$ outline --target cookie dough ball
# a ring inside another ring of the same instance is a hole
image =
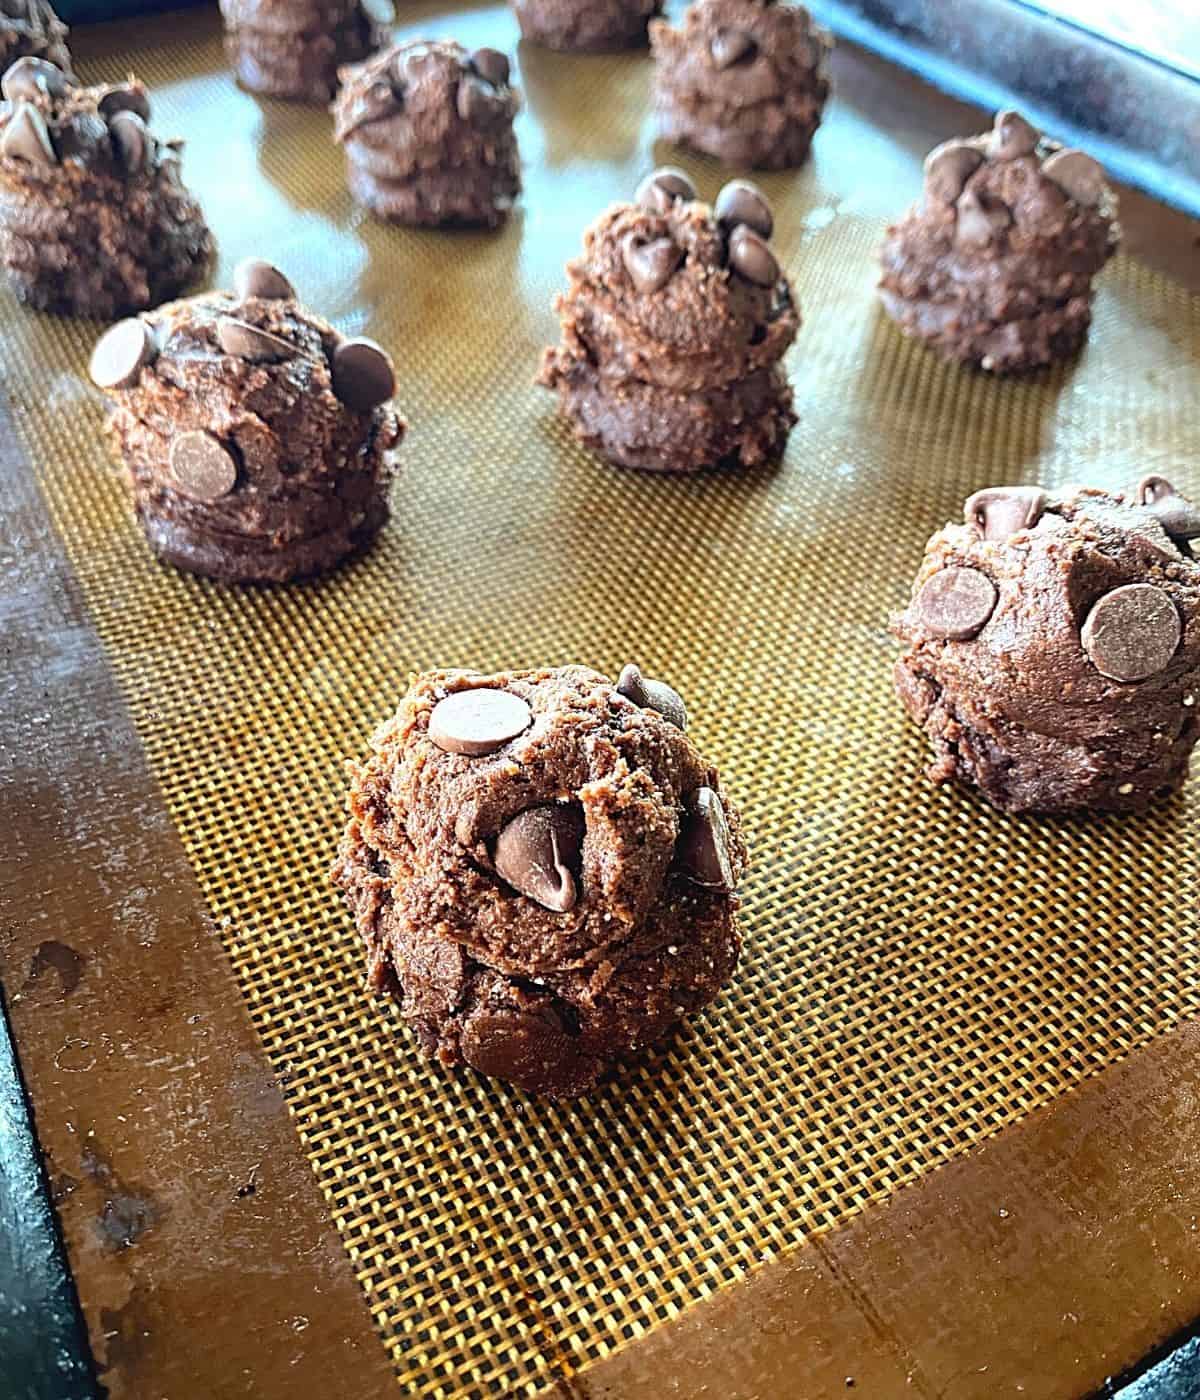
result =
[[[383,219],[416,226],[475,225],[494,227],[504,221],[521,188],[519,156],[513,123],[520,104],[506,55],[487,47],[470,53],[458,43],[415,41],[399,45],[364,64],[343,71],[343,89],[334,107],[335,137],[345,148],[350,191],[358,202]]]
[[[997,488],[978,492],[966,502],[964,525],[949,524],[931,539],[908,609],[893,621],[893,631],[907,646],[895,669],[896,688],[909,715],[927,731],[935,756],[928,775],[935,784],[954,780],[976,786],[993,805],[1011,811],[1134,810],[1181,787],[1200,728],[1200,570],[1188,542],[1200,537],[1200,511],[1160,476],[1149,476],[1125,494],[1078,488],[1056,498],[1037,488]]]
[[[678,1021],[709,1003],[733,972],[739,954],[735,891],[747,858],[736,811],[716,774],[685,735],[683,700],[669,687],[627,666],[616,684],[584,667],[486,674],[441,670],[416,677],[396,714],[374,734],[368,758],[354,770],[347,827],[334,871],[366,943],[371,986],[392,991],[427,1051],[448,1066],[465,1064],[534,1092],[559,1097],[585,1093],[613,1063],[661,1040]]]
[[[699,0],[688,9],[678,31],[661,19],[649,27],[655,63],[655,100],[662,138],[689,146],[733,166],[778,169],[798,166],[806,159],[830,89],[823,68],[832,43],[803,7],[764,0]]]
[[[200,279],[210,266],[215,246],[199,206],[180,181],[180,141],[159,142],[149,130],[150,104],[145,89],[135,80],[117,86],[81,87],[54,65],[27,56],[8,69],[0,81],[0,260],[18,299],[38,309],[104,319],[157,304]]]
[[[726,185],[713,208],[697,201],[691,182],[681,172],[664,167],[643,181],[636,203],[613,206],[586,231],[584,257],[568,265],[569,289],[555,301],[563,326],[563,345],[546,351],[538,382],[558,392],[560,405],[583,442],[617,465],[666,472],[691,472],[716,464],[751,467],[779,456],[794,420],[791,389],[779,362],[797,333],[801,317],[788,282],[769,245],[774,216],[762,192],[743,180]]]
[[[663,10],[662,0],[512,0],[523,39],[560,51],[601,52],[645,45],[649,21]]]
[[[1047,141],[1017,113],[1003,110],[988,135],[943,143],[926,158],[923,197],[888,233],[881,254],[883,273],[878,289],[885,310],[905,333],[925,340],[946,357],[999,373],[1027,370],[1070,357],[1084,342],[1091,319],[1092,281],[1118,247],[1117,201],[1098,163],[1080,151],[1064,149]]]
[[[0,0],[0,72],[6,71],[18,59],[28,56],[44,60],[69,73],[71,69],[71,60],[66,41],[68,31],[46,0]]]
[[[387,518],[391,457],[405,430],[389,403],[395,386],[391,360],[373,341],[346,338],[301,306],[285,276],[265,262],[250,259],[237,269],[234,292],[216,292],[162,306],[147,316],[120,322],[99,339],[91,358],[90,376],[114,401],[107,431],[127,470],[137,513],[155,554],[176,567],[227,583],[283,582],[324,571],[369,545]]]
[[[392,13],[388,0],[219,0],[226,29],[226,51],[240,86],[256,94],[327,104],[337,90],[339,67],[360,61],[388,42]]]

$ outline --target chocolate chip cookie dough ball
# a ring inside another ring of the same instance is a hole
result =
[[[616,50],[645,45],[649,21],[663,10],[662,0],[512,0],[523,39],[560,51],[599,52]]]
[[[1118,247],[1117,202],[1100,166],[1086,154],[1047,142],[1018,113],[1003,110],[988,135],[939,145],[926,159],[923,198],[888,232],[881,254],[883,273],[878,290],[885,310],[905,333],[925,340],[946,357],[999,373],[1027,370],[1070,357],[1081,347],[1091,322],[1092,280]]]
[[[585,1093],[613,1063],[661,1040],[678,1021],[709,1003],[733,972],[739,954],[735,891],[746,860],[738,816],[717,775],[683,732],[684,706],[677,692],[627,666],[616,685],[590,669],[573,667],[492,674],[441,670],[416,677],[396,714],[374,734],[368,758],[354,770],[347,827],[334,871],[366,943],[371,986],[393,992],[426,1051],[447,1065],[465,1064],[534,1092],[559,1097]]]
[[[714,464],[751,467],[778,457],[793,423],[792,392],[779,361],[796,336],[801,318],[788,282],[769,245],[774,220],[767,200],[754,186],[738,180],[723,188],[713,209],[697,200],[691,183],[683,173],[665,167],[644,180],[636,202],[610,208],[586,231],[584,257],[568,265],[569,289],[555,301],[563,325],[563,343],[545,354],[538,382],[555,391],[580,440],[617,465],[666,472],[692,472]]]
[[[71,71],[71,60],[66,41],[68,31],[46,0],[0,0],[0,72],[5,71],[17,60],[27,56],[47,61],[67,73]]]
[[[117,323],[99,340],[91,357],[90,376],[114,401],[107,431],[128,472],[136,510],[154,553],[176,567],[225,582],[283,582],[326,570],[369,545],[386,519],[392,455],[405,430],[389,402],[395,387],[392,364],[380,347],[367,339],[346,339],[301,306],[285,276],[265,262],[250,259],[237,269],[234,292],[216,292],[162,306],[149,315]]]
[[[1200,511],[1160,476],[1148,476],[1125,494],[1078,488],[1056,497],[1036,488],[995,488],[976,493],[966,503],[964,525],[949,524],[930,540],[909,608],[892,622],[894,632],[907,646],[894,672],[898,693],[910,716],[925,729],[934,748],[931,781],[972,783],[996,806],[1011,811],[1134,810],[1181,787],[1200,728],[1200,570],[1189,543],[1200,536]]]
[[[343,70],[343,90],[334,106],[335,138],[345,147],[350,191],[357,201],[381,218],[408,225],[433,226],[453,224],[497,226],[504,220],[521,189],[519,153],[512,124],[521,103],[511,81],[507,56],[487,47],[470,53],[457,43],[416,41],[400,45],[362,65]]]
[[[360,61],[388,42],[392,12],[386,0],[269,0],[219,0],[225,24],[227,56],[241,86],[256,94],[326,104],[337,90],[339,67]]]
[[[150,104],[145,89],[135,81],[115,86],[79,87],[55,65],[27,56],[8,69],[0,83],[0,264],[19,299],[38,309],[103,319],[153,305],[183,290],[207,272],[215,247],[199,206],[180,181],[180,141],[159,142],[149,130]]]
[[[824,67],[832,43],[803,7],[766,0],[699,0],[688,9],[678,31],[661,19],[649,27],[655,63],[655,98],[662,138],[684,144],[734,166],[779,170],[800,165],[806,158],[830,90]]]

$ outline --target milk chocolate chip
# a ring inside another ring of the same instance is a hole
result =
[[[676,202],[691,202],[697,197],[694,185],[684,172],[674,167],[661,167],[650,174],[641,182],[636,193],[635,201],[639,206],[652,212],[665,215]]]
[[[933,638],[958,641],[967,640],[979,633],[992,615],[998,598],[996,587],[988,576],[972,568],[952,566],[941,570],[926,581],[915,600],[914,608],[919,626]]]
[[[758,47],[752,36],[738,29],[721,29],[713,39],[710,50],[715,66],[721,71],[740,62],[751,62],[757,55]]]
[[[98,387],[109,390],[126,388],[136,381],[141,369],[156,358],[158,351],[154,334],[145,321],[134,317],[115,324],[99,338],[93,350],[89,364],[89,376]]]
[[[473,51],[468,60],[468,64],[478,75],[497,88],[507,85],[510,78],[510,62],[505,54],[493,48],[483,47]]]
[[[724,808],[716,792],[708,787],[700,787],[685,800],[685,816],[677,850],[678,864],[693,882],[706,887],[732,892],[737,886],[732,864],[730,836]]]
[[[967,524],[976,526],[985,540],[1003,541],[1021,531],[1032,528],[1043,513],[1047,499],[1047,493],[1039,487],[1009,487],[1005,488],[987,488],[976,492],[965,502],[964,515]]]
[[[176,485],[186,494],[196,500],[207,503],[215,502],[231,492],[236,484],[237,468],[232,456],[216,438],[204,431],[188,431],[172,440],[169,456],[170,468]]]
[[[990,198],[985,199],[976,194],[974,190],[966,190],[958,201],[955,240],[961,244],[976,246],[988,243],[1009,227],[1013,221],[1011,213],[1006,206]]]
[[[1033,153],[1040,139],[1040,133],[1016,111],[1004,110],[996,114],[992,133],[989,138],[988,153],[994,160],[1013,160]]]
[[[1173,601],[1164,591],[1150,584],[1132,584],[1116,588],[1093,604],[1080,633],[1083,647],[1099,672],[1108,678],[1124,682],[1140,681],[1163,670],[1169,663],[1180,643],[1182,631],[1179,613]]]
[[[376,342],[367,338],[356,338],[342,342],[335,351],[332,358],[333,391],[341,401],[355,411],[368,412],[391,398],[397,388],[391,359]]]
[[[234,272],[234,290],[239,299],[256,298],[274,300],[294,299],[296,294],[290,282],[279,270],[269,263],[260,259],[250,258],[240,263]]]
[[[151,162],[153,140],[142,118],[136,112],[124,110],[116,113],[109,123],[109,129],[118,158],[123,168],[130,174],[143,173]]]
[[[575,805],[555,804],[528,808],[508,822],[497,838],[493,858],[497,874],[517,891],[552,912],[566,913],[575,907],[578,897],[577,873],[580,867],[584,830],[582,811]]]
[[[1200,538],[1200,508],[1178,493],[1172,483],[1160,475],[1149,475],[1141,480],[1135,490],[1135,499],[1152,512],[1166,533],[1174,539],[1188,541]]]
[[[46,60],[32,56],[26,56],[19,59],[9,67],[0,80],[0,94],[6,99],[15,103],[24,100],[35,100],[42,96],[61,98],[68,91],[70,84],[64,73],[55,65]]]
[[[926,191],[935,198],[945,203],[954,203],[962,193],[968,179],[984,161],[983,152],[977,147],[961,140],[951,140],[940,145],[930,152],[924,163],[924,183]]]
[[[525,701],[509,692],[488,688],[477,688],[452,693],[439,702],[431,713],[428,730],[431,741],[445,752],[472,757],[490,755],[525,731],[532,722],[532,713]]]
[[[760,286],[773,287],[781,275],[779,264],[764,239],[753,229],[745,225],[739,225],[731,234],[729,244],[729,258],[732,269],[748,281]]]
[[[666,683],[643,677],[639,667],[631,663],[625,666],[621,672],[616,687],[617,692],[639,707],[653,709],[682,731],[686,729],[686,709],[684,701],[677,691]]]
[[[623,261],[637,291],[643,294],[652,294],[665,286],[682,260],[683,253],[670,237],[662,237],[646,242],[636,232],[626,236],[622,246]]]
[[[765,195],[752,183],[742,180],[735,180],[725,185],[719,193],[714,206],[714,213],[719,223],[729,231],[744,224],[765,239],[770,239],[774,229],[773,211]]]
[[[217,326],[217,339],[222,350],[227,354],[257,363],[271,363],[294,357],[297,352],[296,347],[284,339],[237,318],[231,317],[220,317]]]
[[[1042,167],[1043,174],[1052,181],[1070,198],[1083,207],[1095,207],[1100,203],[1106,187],[1105,175],[1102,165],[1079,150],[1065,149],[1056,152],[1047,159]]]
[[[46,122],[40,111],[27,102],[21,102],[5,128],[0,143],[0,156],[22,160],[34,165],[50,167],[57,165],[58,161]]]
[[[149,122],[151,115],[150,102],[144,89],[139,86],[123,85],[111,89],[102,96],[98,103],[98,109],[101,115],[108,119],[123,111],[133,112],[144,122]]]

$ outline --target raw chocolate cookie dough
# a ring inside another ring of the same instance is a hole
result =
[[[381,218],[409,225],[467,224],[494,227],[503,221],[521,188],[519,157],[512,123],[520,106],[506,55],[487,47],[470,53],[457,43],[416,41],[400,45],[342,73],[343,87],[334,109],[336,138],[345,147],[349,186],[354,198]]]
[[[663,10],[662,0],[513,0],[513,5],[524,39],[559,51],[601,52],[645,45],[649,20]]]
[[[1148,476],[1125,494],[1078,488],[1056,498],[1033,486],[979,491],[966,502],[964,525],[949,524],[931,539],[908,609],[893,621],[893,632],[908,645],[894,672],[899,695],[910,716],[925,729],[934,747],[931,781],[973,783],[995,806],[1012,811],[1135,810],[1180,788],[1200,729],[1200,569],[1188,542],[1200,537],[1200,511],[1160,476]]]
[[[250,259],[237,269],[234,292],[215,292],[160,307],[148,316],[119,322],[99,340],[91,358],[90,376],[114,401],[108,433],[129,474],[136,510],[155,554],[176,567],[226,582],[281,582],[326,570],[371,543],[386,518],[392,454],[405,429],[388,403],[395,388],[391,361],[373,341],[345,338],[300,305],[286,277],[267,263]]]
[[[774,217],[763,194],[744,181],[723,188],[713,209],[697,201],[690,181],[680,172],[664,168],[644,180],[636,203],[611,207],[586,231],[584,257],[568,265],[569,289],[555,301],[565,333],[562,346],[546,351],[538,382],[558,392],[561,407],[582,441],[618,465],[667,472],[691,472],[713,464],[753,466],[779,456],[794,420],[791,390],[779,361],[796,336],[801,318],[787,280],[769,246]]]
[[[888,234],[881,252],[883,274],[878,290],[885,309],[905,333],[926,340],[945,356],[998,373],[1030,369],[1069,357],[1083,344],[1091,319],[1092,280],[1118,247],[1117,202],[1098,163],[1083,153],[1047,142],[1017,112],[1003,111],[988,135],[943,143],[925,159],[924,196]]]
[[[803,7],[764,0],[699,0],[687,10],[679,31],[660,19],[649,27],[655,62],[656,105],[663,139],[680,142],[733,166],[781,169],[800,165],[807,156],[830,89],[823,68],[832,43]]]
[[[383,0],[265,0],[219,0],[226,27],[226,51],[241,87],[259,94],[325,104],[337,91],[339,66],[360,61],[388,42],[392,6]]]
[[[368,758],[353,770],[348,824],[334,871],[366,943],[371,986],[393,992],[426,1050],[447,1065],[465,1064],[539,1094],[570,1096],[588,1091],[611,1064],[661,1040],[676,1022],[710,1002],[733,972],[739,954],[735,889],[747,858],[736,812],[712,768],[684,735],[684,703],[673,689],[627,666],[616,685],[588,668],[574,667],[487,675],[443,670],[416,677],[397,714],[374,733]]]
[[[66,44],[67,30],[46,0],[0,0],[0,71],[5,71],[19,58],[29,56],[45,60],[67,72],[71,70],[71,58]]]
[[[179,293],[208,271],[214,244],[199,207],[180,181],[180,141],[159,142],[149,131],[150,103],[141,83],[83,88],[46,61],[26,56],[6,71],[0,85],[0,261],[19,299],[38,309],[103,319],[150,306]]]

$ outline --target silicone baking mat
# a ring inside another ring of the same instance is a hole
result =
[[[1091,344],[1073,367],[1008,384],[947,367],[901,338],[875,307],[873,255],[886,221],[917,192],[920,162],[847,98],[834,98],[809,168],[762,181],[778,209],[776,244],[793,279],[806,321],[790,360],[800,420],[778,470],[675,481],[613,470],[578,449],[531,378],[557,327],[549,304],[588,221],[669,152],[654,147],[646,56],[571,59],[523,49],[525,199],[499,234],[415,233],[373,224],[352,207],[325,114],[242,95],[225,72],[216,15],[206,12],[114,31],[137,48],[84,47],[83,73],[112,81],[133,68],[153,87],[157,130],[187,137],[184,176],[201,197],[222,246],[218,285],[243,255],[269,256],[343,332],[373,334],[395,353],[410,431],[391,524],[372,555],[324,582],[281,590],[230,590],[172,573],[150,559],[99,436],[104,403],[81,374],[97,327],[3,309],[4,384],[80,582],[402,1386],[411,1395],[480,1396],[526,1391],[547,1352],[567,1374],[970,1147],[1200,1009],[1200,957],[1184,912],[1196,906],[1200,784],[1136,820],[1012,820],[922,779],[925,750],[891,695],[887,611],[902,604],[925,538],[978,486],[1015,481],[1124,483],[1152,470],[1200,490],[1200,300],[1124,256],[1103,274]],[[341,825],[345,757],[359,753],[416,668],[587,662],[613,673],[632,658],[685,693],[697,743],[720,763],[743,808],[755,863],[744,887],[746,955],[735,985],[665,1053],[635,1065],[588,1101],[555,1107],[466,1073],[452,1077],[424,1063],[390,1003],[365,999],[357,937],[326,876]],[[512,48],[516,29],[504,7],[408,9],[405,30]],[[706,196],[723,178],[711,162],[682,159]]]

